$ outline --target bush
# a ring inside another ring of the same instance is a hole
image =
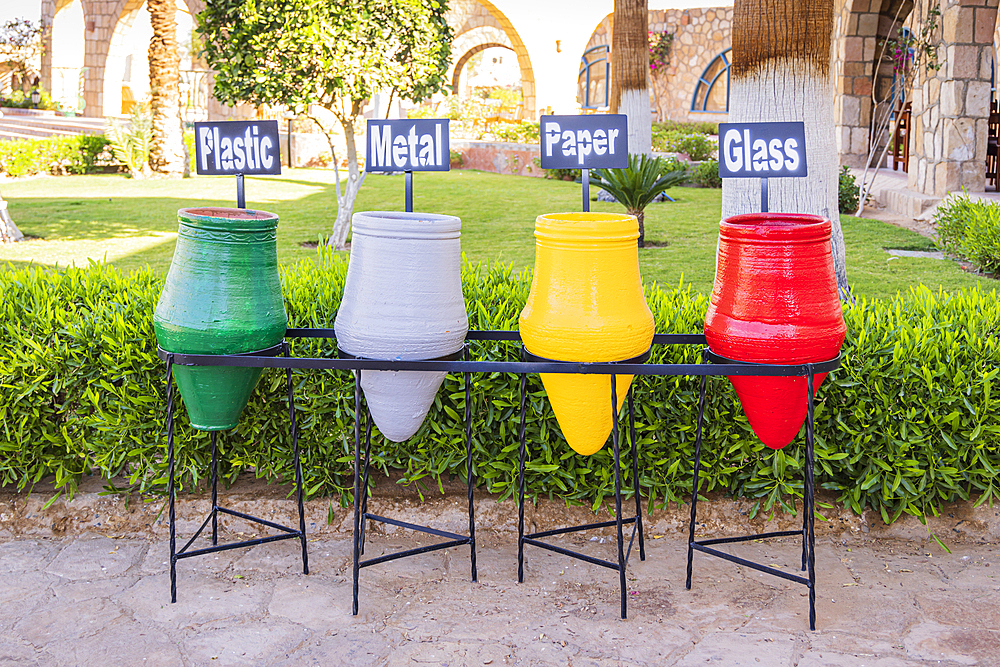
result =
[[[538,122],[524,121],[520,121],[517,123],[509,123],[500,121],[492,124],[489,129],[489,133],[495,137],[500,141],[530,144],[538,144],[540,135],[540,127]]]
[[[30,91],[26,93],[20,90],[13,90],[9,98],[0,96],[0,107],[29,109],[35,108],[31,101],[30,95]],[[41,95],[37,108],[47,110],[57,110],[61,107],[56,101],[52,99],[51,94],[43,89],[38,89]]]
[[[664,157],[660,157],[661,170],[660,171],[660,176],[664,176],[670,173],[679,172],[677,171],[685,172],[685,181],[680,181],[679,184],[687,181],[689,164],[673,156],[668,156]]]
[[[672,131],[653,136],[653,150],[686,154],[693,161],[703,161],[713,156],[718,148],[716,140],[705,135]]]
[[[948,296],[922,287],[888,301],[861,301],[844,309],[847,326],[843,368],[832,373],[819,389],[816,407],[816,483],[858,512],[872,506],[889,522],[903,512],[919,515],[937,512],[943,503],[980,494],[980,502],[991,501],[1000,489],[1000,393],[993,389],[1000,361],[1000,303],[995,292],[971,291]],[[133,491],[165,491],[164,366],[156,357],[151,317],[163,280],[148,269],[124,276],[116,268],[96,265],[59,271],[36,268],[0,271],[0,333],[6,342],[0,350],[0,482],[27,489],[50,475],[59,490],[73,490],[82,474],[124,475]],[[752,434],[727,380],[713,377],[707,401],[701,491],[720,491],[757,500],[765,511],[800,494],[804,451],[801,440],[777,452],[765,448]],[[679,501],[690,493],[699,381],[696,377],[664,376],[635,378],[642,494],[658,502]],[[348,372],[296,372],[294,378],[307,494],[326,494],[347,499],[352,485],[353,385]],[[563,439],[537,376],[529,376],[527,485],[530,493],[596,505],[614,493],[610,447],[590,457],[575,456]],[[463,377],[449,374],[421,431],[405,444],[390,443],[375,435],[372,467],[400,471],[405,483],[430,484],[464,472],[464,424],[453,416],[465,414]],[[284,371],[266,371],[237,429],[222,438],[221,472],[228,480],[245,470],[265,479],[291,481]],[[473,381],[476,483],[508,497],[516,487],[519,386],[516,376],[480,374]],[[347,263],[329,259],[282,269],[283,289],[291,327],[332,327],[343,286]],[[472,329],[515,329],[531,278],[503,267],[465,266],[462,277]],[[682,288],[665,291],[653,285],[645,290],[659,332],[693,332],[701,330],[708,299]],[[174,426],[179,480],[189,488],[208,473],[209,435],[191,429],[181,405]],[[517,360],[518,347],[502,342],[475,342],[471,353],[478,359]],[[701,353],[698,346],[655,347],[653,362],[696,363]],[[336,357],[334,343],[316,339],[294,340],[295,355]],[[624,489],[630,494],[636,482],[625,469]]]
[[[943,250],[952,255],[966,259],[974,264],[982,271],[992,274],[1000,274],[1000,204],[990,201],[972,201],[966,192],[946,198],[937,208],[933,220],[938,236],[936,243]]]
[[[67,173],[90,173],[115,162],[108,149],[109,141],[103,136],[79,135],[75,136],[51,137],[41,139],[0,141],[0,172],[16,177],[44,173],[62,174]]]
[[[663,134],[669,132],[680,132],[686,134],[718,135],[718,123],[710,122],[663,121],[652,124],[652,130],[654,134]]]
[[[692,172],[690,180],[694,183],[703,187],[714,188],[722,188],[722,179],[719,175],[719,162],[714,159],[708,159],[697,165]]]
[[[839,176],[838,195],[839,212],[843,214],[850,214],[856,212],[859,206],[860,189],[856,182],[856,178],[850,172],[848,166],[842,166]]]

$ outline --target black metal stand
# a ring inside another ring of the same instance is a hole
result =
[[[693,554],[696,550],[809,586],[810,592],[810,627],[815,628],[815,584],[813,470],[813,411],[811,399],[807,408],[805,505],[802,531],[786,531],[742,537],[695,541],[694,532],[707,376],[805,377],[811,398],[815,374],[831,372],[840,365],[841,357],[821,363],[788,365],[746,363],[733,361],[705,352],[705,358],[713,363],[678,364],[646,363],[649,353],[626,361],[610,363],[564,362],[539,358],[522,350],[522,361],[469,361],[467,348],[461,353],[433,360],[415,361],[361,359],[342,354],[340,359],[277,357],[265,351],[243,355],[200,355],[157,352],[168,365],[168,455],[170,511],[172,600],[176,598],[174,565],[177,559],[282,539],[301,538],[304,569],[307,573],[301,474],[295,428],[294,406],[291,388],[291,369],[355,371],[355,422],[353,612],[358,613],[359,569],[396,559],[469,543],[473,581],[477,580],[474,518],[471,414],[471,379],[473,373],[508,373],[520,376],[519,548],[518,580],[523,582],[523,546],[529,544],[615,570],[619,573],[622,618],[627,617],[625,571],[634,541],[638,534],[640,558],[644,559],[644,539],[638,481],[638,467],[632,392],[628,396],[633,475],[636,488],[636,517],[622,517],[620,439],[616,417],[612,431],[615,472],[616,520],[524,535],[526,374],[559,373],[608,375],[612,384],[612,415],[617,413],[616,375],[701,376],[688,562],[687,585],[690,589]],[[170,381],[172,364],[287,369],[300,521],[298,531],[218,507],[213,493],[213,512],[191,540],[179,553],[174,546],[173,390]],[[464,374],[466,400],[465,425],[469,523],[469,536],[465,536],[377,516],[367,511],[371,418],[363,408],[358,374],[362,371],[441,371]],[[718,551],[712,545],[766,538],[803,535],[803,569],[808,569],[808,578],[792,575]],[[283,535],[191,551],[187,550],[218,512],[235,515],[288,533]],[[445,542],[362,561],[367,521],[376,521],[445,538]],[[541,542],[541,538],[583,530],[615,526],[617,531],[618,563],[599,559]],[[706,345],[704,334],[655,334],[652,345]],[[517,331],[468,331],[467,341],[521,342]],[[333,329],[287,329],[286,338],[336,338]],[[624,544],[624,525],[634,524],[627,551]],[[365,440],[364,457],[361,450],[362,428]],[[288,354],[287,342],[277,348]]]
[[[750,535],[702,540],[695,540],[703,426],[707,376],[701,377],[696,435],[687,562],[686,589],[691,590],[693,565],[693,552],[697,551],[806,586],[809,597],[809,630],[815,630],[815,542],[814,531],[815,511],[814,488],[814,415],[813,401],[814,377],[817,373],[826,372],[840,365],[840,357],[832,361],[815,364],[803,364],[801,373],[795,375],[804,375],[807,381],[807,414],[805,422],[805,435],[806,445],[803,502],[803,526],[801,530],[777,531]],[[715,549],[714,545],[728,544],[763,539],[794,536],[802,537],[802,550],[801,569],[807,572],[807,577],[795,575]],[[740,373],[744,375],[753,375],[753,369],[763,365],[748,364],[724,358],[705,350],[704,357],[706,361],[725,364],[739,364],[750,368],[751,372]]]
[[[473,452],[471,420],[471,373],[464,373],[465,403],[465,422],[469,534],[466,536],[376,515],[367,511],[369,492],[369,478],[372,418],[368,409],[362,410],[363,393],[360,387],[360,370],[354,373],[355,379],[355,416],[354,479],[354,519],[352,613],[357,616],[359,608],[359,585],[360,569],[398,559],[467,544],[470,546],[471,575],[472,581],[478,581],[475,544]],[[444,538],[445,542],[409,549],[361,561],[364,551],[367,521],[383,523]],[[364,456],[361,455],[361,434],[364,430]],[[449,355],[440,361],[453,360],[457,355]],[[342,352],[341,358],[355,358]],[[467,348],[461,354],[467,358]]]
[[[169,532],[169,555],[171,604],[177,601],[176,580],[176,566],[178,560],[288,539],[300,539],[304,574],[309,574],[303,498],[302,475],[296,425],[291,368],[286,369],[288,399],[293,449],[293,465],[295,473],[299,526],[297,530],[240,512],[219,506],[217,490],[218,476],[218,432],[211,432],[212,454],[211,472],[212,484],[211,496],[212,509],[195,533],[181,549],[176,549],[175,499],[176,501],[173,431],[174,402],[173,387],[173,367],[176,357],[183,356],[168,353],[160,349],[157,354],[167,362],[167,421]],[[218,513],[236,517],[281,531],[282,534],[218,545]],[[202,533],[211,521],[211,547],[190,549]],[[282,343],[272,349],[250,353],[246,356],[271,355],[278,351],[288,355],[288,343]]]
[[[641,502],[638,481],[638,447],[635,433],[633,396],[630,388],[628,395],[631,453],[636,512],[634,517],[622,518],[621,477],[616,375],[610,374],[612,428],[611,432],[614,460],[615,496],[615,520],[549,530],[525,535],[524,530],[524,520],[526,447],[525,442],[526,412],[526,375],[521,375],[520,388],[519,470],[518,499],[519,514],[518,533],[518,583],[524,583],[524,545],[528,544],[619,572],[621,619],[627,618],[627,589],[625,572],[635,539],[638,534],[640,560],[644,561],[645,557]],[[543,542],[540,538],[615,526],[617,541],[617,562],[613,562]],[[633,525],[627,551],[624,547],[623,527],[626,523]],[[648,352],[640,357],[621,363],[642,363],[648,356]],[[524,351],[521,358],[536,360],[541,359]]]

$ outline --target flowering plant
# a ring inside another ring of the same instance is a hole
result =
[[[669,65],[674,37],[673,33],[666,31],[660,33],[649,32],[648,36],[649,46],[649,62],[650,70],[653,72],[663,69]]]

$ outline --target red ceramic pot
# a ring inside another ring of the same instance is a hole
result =
[[[721,222],[716,277],[704,328],[709,347],[715,354],[742,362],[793,364],[827,361],[838,355],[846,333],[830,249],[831,221],[820,216],[782,213],[759,213],[733,216]],[[807,380],[803,377],[729,376],[755,433],[768,448],[780,449],[792,441],[798,432],[807,413]],[[815,375],[814,394],[825,377],[825,373]]]

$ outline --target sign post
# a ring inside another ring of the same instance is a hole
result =
[[[541,169],[581,169],[582,179],[582,212],[590,212],[589,170],[595,168],[628,168],[628,143],[627,118],[624,114],[604,115],[557,116],[546,115],[540,116],[541,148]]]
[[[404,172],[404,204],[406,212],[413,212],[413,171],[450,171],[449,119],[401,119],[396,120],[368,120],[365,172]]]
[[[719,124],[720,147],[719,178],[761,178],[761,212],[769,212],[768,179],[778,177],[807,177],[805,134],[803,122],[769,122],[765,123],[723,123]]]
[[[196,173],[200,175],[235,175],[237,187],[237,208],[246,209],[244,181],[244,175],[281,175],[281,169],[278,127],[277,121],[220,121],[195,123],[196,163]]]

